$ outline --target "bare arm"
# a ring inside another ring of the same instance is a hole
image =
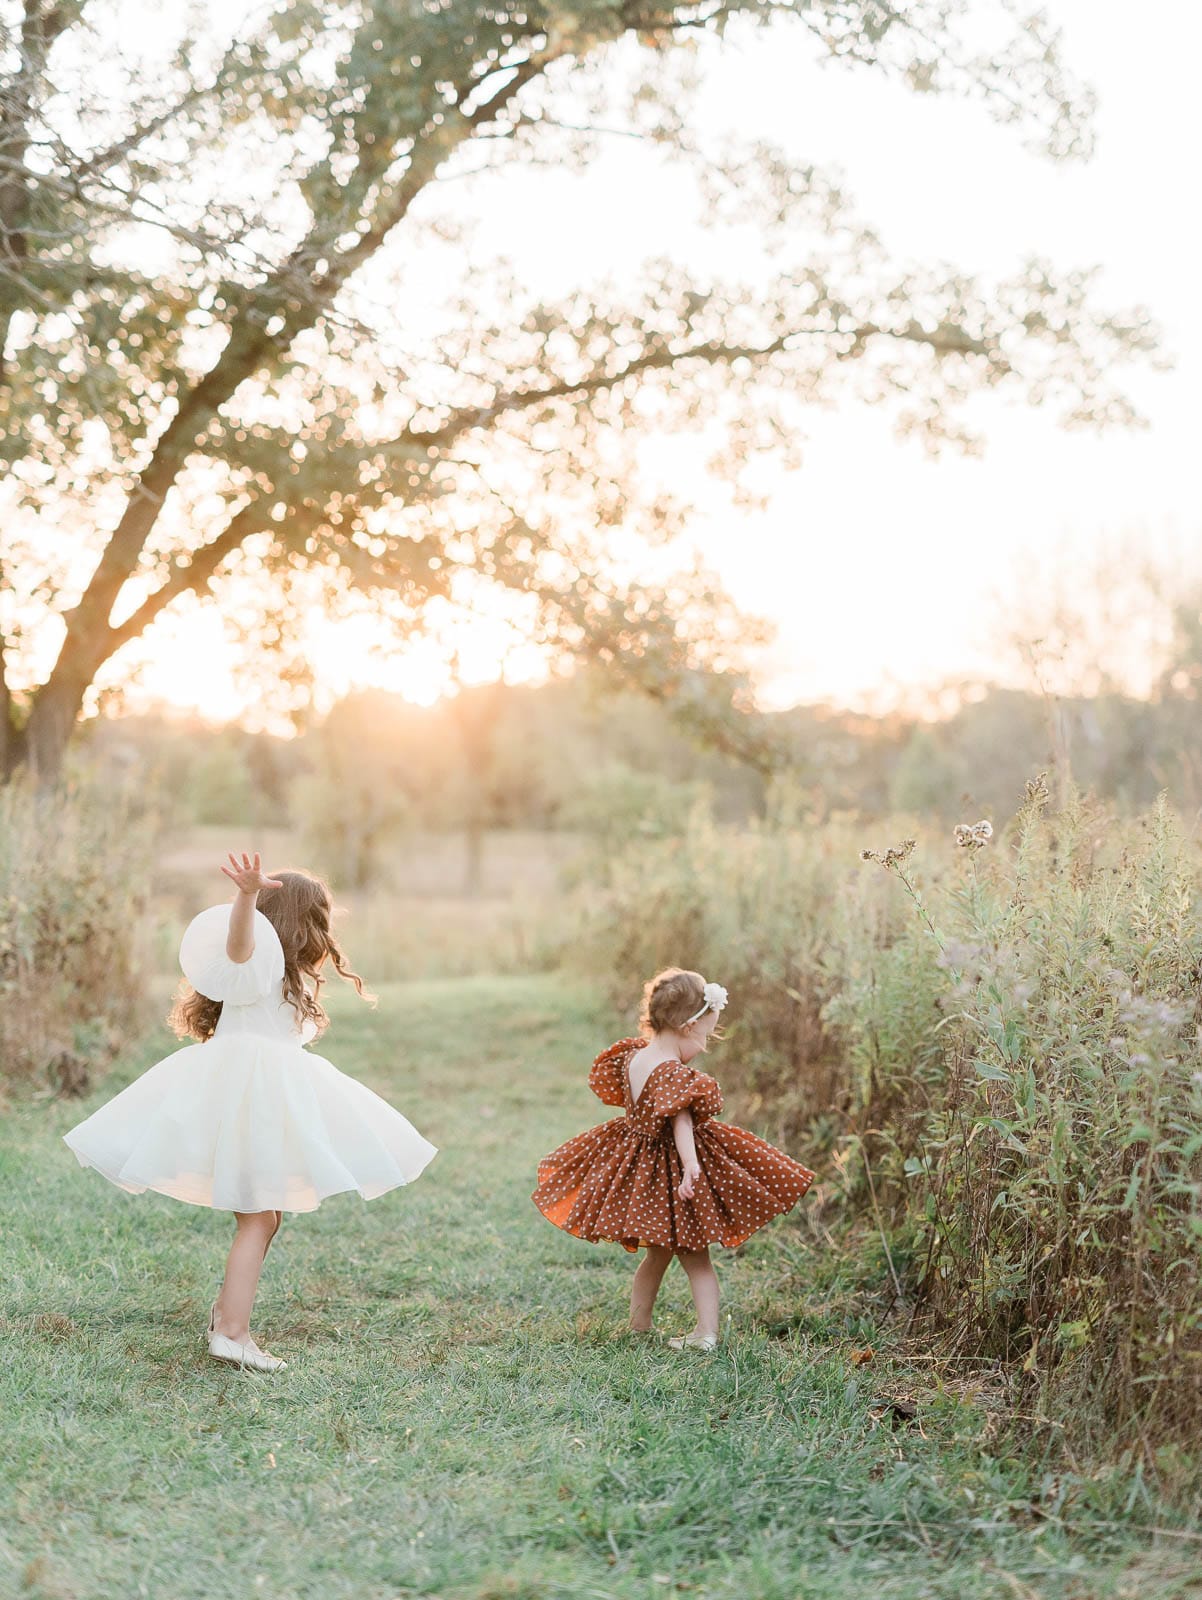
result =
[[[672,1122],[675,1145],[683,1167],[683,1179],[677,1190],[682,1199],[691,1199],[694,1191],[694,1182],[700,1171],[696,1153],[693,1118],[689,1110],[676,1113]]]
[[[279,881],[268,878],[261,870],[259,853],[254,854],[253,863],[244,852],[240,863],[232,853],[228,856],[234,870],[223,866],[221,870],[237,885],[238,892],[231,910],[226,951],[228,958],[236,964],[244,964],[254,954],[254,917],[258,893],[262,888],[280,886]]]

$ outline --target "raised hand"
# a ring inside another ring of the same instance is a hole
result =
[[[266,876],[262,871],[260,854],[256,852],[252,860],[246,853],[242,854],[240,863],[237,856],[232,853],[228,853],[229,867],[222,865],[220,870],[234,882],[241,893],[255,896],[261,889],[282,886],[281,880],[276,880]]]

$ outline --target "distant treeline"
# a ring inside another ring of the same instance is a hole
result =
[[[1144,701],[1116,695],[1055,700],[999,687],[969,691],[956,713],[939,722],[861,716],[817,706],[762,716],[774,770],[754,770],[728,755],[700,747],[677,728],[669,708],[633,693],[611,694],[587,673],[535,687],[488,684],[425,709],[378,690],[349,695],[308,731],[289,739],[150,716],[96,720],[80,748],[84,761],[152,778],[176,822],[312,824],[323,833],[341,827],[371,840],[407,827],[487,829],[513,827],[588,830],[611,836],[677,833],[694,804],[703,799],[719,820],[735,822],[770,810],[777,787],[814,819],[846,811],[870,818],[900,811],[951,817],[1008,813],[1033,770],[1066,763],[1078,785],[1127,808],[1144,806],[1162,789],[1187,813],[1202,804],[1202,727],[1195,678]]]

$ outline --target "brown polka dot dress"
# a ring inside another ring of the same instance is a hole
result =
[[[650,1243],[679,1250],[700,1250],[713,1243],[736,1247],[772,1218],[791,1209],[813,1183],[813,1173],[759,1137],[740,1128],[713,1120],[724,1104],[715,1079],[673,1059],[654,1066],[636,1102],[631,1096],[627,1069],[630,1057],[647,1043],[642,1037],[620,1040],[597,1057],[589,1076],[589,1087],[606,1105],[623,1106],[626,1113],[576,1136],[540,1162],[533,1201],[553,1224],[587,1241],[618,1241],[630,1252]],[[677,1192],[684,1173],[672,1133],[672,1116],[685,1109],[691,1111],[700,1173],[692,1200],[682,1200]]]

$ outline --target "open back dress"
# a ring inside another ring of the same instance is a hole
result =
[[[815,1174],[767,1142],[739,1127],[714,1120],[724,1104],[716,1079],[674,1059],[654,1066],[636,1099],[631,1094],[628,1070],[630,1058],[648,1042],[641,1038],[626,1038],[596,1056],[588,1085],[604,1104],[623,1107],[625,1113],[574,1137],[539,1163],[534,1203],[553,1224],[588,1241],[615,1240],[631,1252],[648,1243],[692,1252],[714,1244],[736,1247],[772,1218],[791,1209],[811,1186]],[[692,1115],[699,1172],[690,1201],[678,1196],[683,1170],[673,1137],[672,1117],[685,1109]]]

